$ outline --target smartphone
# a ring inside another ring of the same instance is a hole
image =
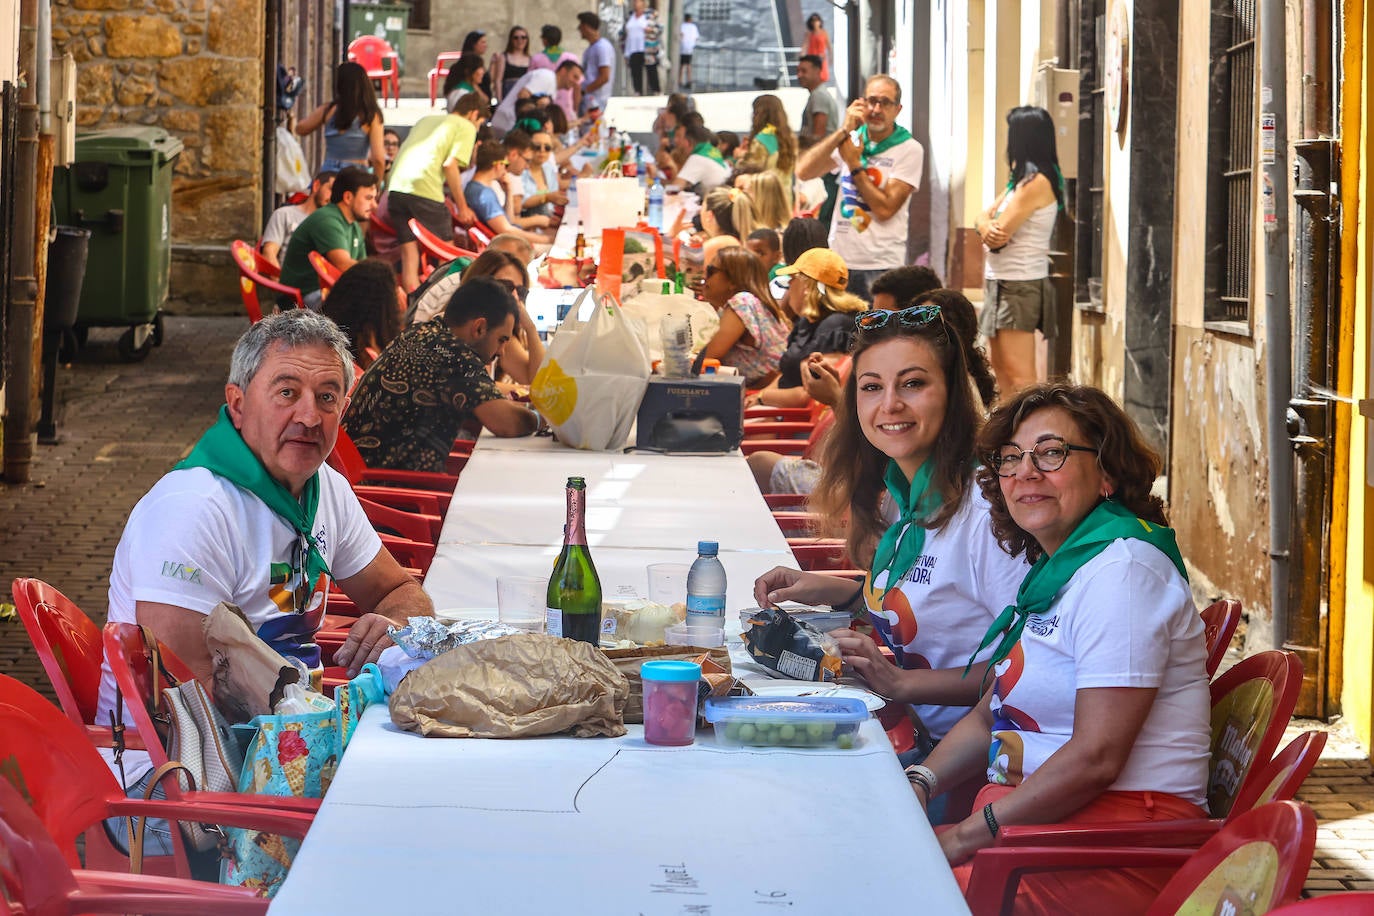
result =
[[[813,379],[819,380],[821,376],[817,368],[813,365],[808,367],[809,373]]]

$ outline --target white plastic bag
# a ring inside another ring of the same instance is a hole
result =
[[[278,125],[276,129],[276,168],[275,193],[287,195],[302,191],[308,191],[311,186],[311,177],[299,142],[285,125]]]
[[[611,298],[601,298],[590,288],[583,295],[593,297],[596,305],[586,323],[564,322],[548,347],[545,359],[530,388],[531,401],[557,433],[560,442],[575,448],[594,450],[618,449],[626,445],[647,385],[651,367],[643,345],[619,307]]]
[[[603,229],[635,226],[645,205],[645,193],[635,178],[612,178],[579,178],[576,184],[577,206],[585,234],[589,236],[601,236]]]

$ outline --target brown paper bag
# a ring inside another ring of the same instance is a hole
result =
[[[437,657],[406,676],[390,699],[391,718],[398,727],[428,736],[501,738],[534,736],[568,732],[577,737],[625,735],[623,713],[629,693],[628,680],[592,645],[542,634],[517,634],[462,645]]]
[[[699,657],[705,655],[728,675],[732,672],[728,650],[723,647],[708,649],[700,647],[674,646],[661,646],[603,650],[604,654],[627,680],[629,684],[629,697],[624,710],[624,721],[629,724],[643,724],[643,687],[639,671],[643,662],[651,660],[672,660],[697,661]]]

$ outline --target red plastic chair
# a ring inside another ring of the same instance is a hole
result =
[[[268,289],[293,299],[298,308],[304,308],[303,299],[299,289],[282,284],[278,279],[279,271],[243,240],[234,240],[231,244],[231,252],[240,275],[240,294],[251,323],[260,321],[265,311],[259,296],[259,287]],[[271,311],[274,305],[270,303],[267,310]],[[264,270],[264,266],[271,270]]]
[[[1178,868],[1149,909],[1146,916],[1164,916],[1184,912],[1221,913],[1243,911],[1240,906],[1224,907],[1229,895],[1244,903],[1244,913],[1263,914],[1299,898],[1311,864],[1316,838],[1316,821],[1310,807],[1286,800],[1269,804],[1237,817],[1198,850],[1143,848],[1080,848],[1044,847],[983,849],[975,855],[966,898],[973,915],[982,916],[1011,912],[1019,881],[1030,874],[1091,869],[1141,868]],[[1108,912],[1105,901],[1094,902]]]
[[[772,451],[780,454],[811,458],[823,437],[834,424],[835,418],[833,411],[825,409],[814,424],[787,422],[764,422],[746,423],[744,427],[745,438],[740,444],[741,452],[746,456],[762,451]],[[780,433],[795,433],[804,434],[804,438],[765,438]]]
[[[489,245],[496,235],[494,231],[483,223],[479,221],[473,226],[468,228],[467,232],[470,239],[479,253],[486,250]]]
[[[220,916],[255,916],[266,913],[269,902],[246,889],[177,878],[74,869],[45,828],[44,824],[15,787],[0,779],[0,901],[8,902],[7,913],[55,916],[68,914],[127,913]]]
[[[318,251],[311,250],[308,254],[309,261],[319,279],[321,291],[326,292],[330,290],[340,277],[342,272]]]
[[[1302,678],[1302,666],[1294,654],[1272,650],[1243,660],[1211,684],[1212,708],[1212,741],[1208,789],[1211,818],[1127,823],[1008,826],[999,832],[997,846],[1071,845],[1080,847],[1124,845],[1197,848],[1232,818],[1267,800],[1290,800],[1317,760],[1325,740],[1324,733],[1310,732],[1292,742],[1278,758],[1272,754],[1291,716]]]
[[[364,497],[359,497],[359,501],[364,511],[375,530],[381,533],[391,534],[421,543],[436,544],[443,524],[442,517],[430,514],[410,512],[385,505]]]
[[[409,230],[415,238],[421,250],[438,263],[445,263],[459,257],[475,259],[479,253],[456,246],[440,238],[421,224],[418,220],[412,218],[407,223]]]
[[[1206,669],[1209,678],[1215,674],[1223,659],[1242,616],[1242,606],[1240,601],[1233,599],[1221,599],[1211,604],[1201,612],[1204,623],[1207,650]]]
[[[428,71],[429,102],[432,107],[436,104],[438,89],[448,75],[451,65],[461,59],[463,53],[459,51],[444,51],[437,54],[435,67]]]
[[[395,238],[396,232],[394,226],[375,213],[369,218],[369,231],[376,232]]]
[[[290,803],[298,800],[271,798],[269,807],[245,803],[245,796],[202,792],[195,801],[128,799],[99,753],[61,712],[29,687],[8,676],[0,675],[0,760],[4,760],[3,776],[29,803],[70,868],[82,866],[76,841],[83,835],[86,867],[104,870],[128,871],[128,858],[112,844],[103,822],[106,818],[145,816],[198,821],[256,828],[295,837],[303,837],[314,815]],[[191,877],[183,855],[145,859],[146,870]],[[173,789],[176,780],[169,780],[164,785]]]
[[[90,741],[97,747],[113,747],[113,739],[109,723],[100,724],[96,720],[103,654],[100,630],[79,608],[54,587],[36,578],[17,578],[12,585],[12,593],[19,616],[49,679],[63,711],[72,722],[84,729]],[[125,734],[126,747],[142,749],[141,738]]]
[[[1275,916],[1279,914],[1301,916],[1374,916],[1374,891],[1333,893],[1298,901],[1278,908],[1271,911]]]
[[[346,478],[356,494],[393,507],[434,515],[443,516],[447,510],[457,478],[456,474],[440,474],[399,470],[369,468],[345,431],[340,429],[335,446],[327,460],[328,464]]]
[[[388,94],[399,107],[399,86],[400,60],[398,54],[384,39],[374,36],[361,36],[350,43],[348,49],[348,60],[359,63],[366,71],[369,79],[379,84],[379,93],[385,106]]]

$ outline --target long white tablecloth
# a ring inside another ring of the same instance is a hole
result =
[[[743,459],[737,454],[703,457],[579,451],[557,445],[549,439],[501,439],[484,435],[461,475],[425,586],[438,609],[495,607],[497,575],[548,575],[561,547],[567,477],[587,478],[586,521],[589,548],[606,596],[646,593],[648,564],[663,562],[691,563],[695,558],[698,539],[718,540],[727,576],[727,608],[736,610],[752,606],[752,583],[759,574],[777,565],[796,566],[785,539],[770,514]]]
[[[394,728],[385,707],[367,710],[285,884],[270,908],[273,914],[570,914],[892,914],[927,913],[968,913],[944,858],[876,719],[865,722],[854,750],[723,748],[704,730],[690,748],[658,748],[645,743],[638,725],[621,739],[544,738],[506,741],[423,738]]]

